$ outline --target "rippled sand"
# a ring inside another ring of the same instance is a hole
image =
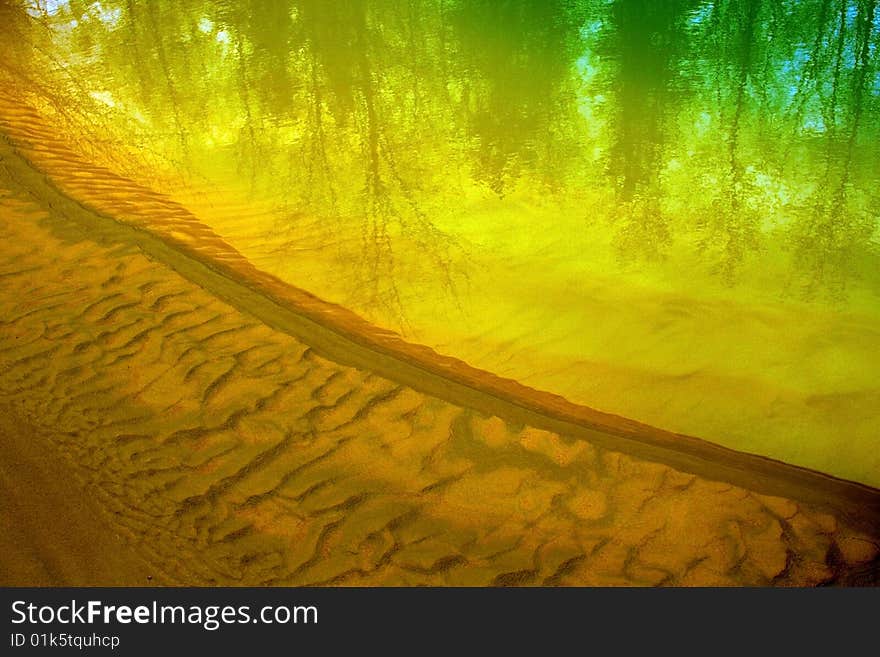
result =
[[[30,136],[42,148],[42,171],[58,165],[57,176],[39,174],[14,136],[0,145],[0,409],[4,462],[23,465],[0,469],[4,524],[20,533],[5,535],[2,584],[90,583],[419,585],[423,584],[703,585],[877,583],[880,566],[877,490],[810,475],[802,482],[788,470],[770,465],[757,474],[694,452],[677,459],[619,437],[547,430],[552,423],[487,402],[478,388],[467,399],[433,372],[422,387],[387,366],[370,345],[347,355],[319,330],[304,324],[299,336],[274,316],[262,290],[224,283],[222,267],[209,268],[143,232],[132,219],[148,214],[171,231],[179,210],[158,194],[145,206],[148,191],[98,170],[80,170],[79,183],[61,177],[66,157],[71,172],[80,164],[38,130]],[[198,227],[174,239],[217,256],[208,232],[192,243]],[[117,211],[137,227],[113,222]]]

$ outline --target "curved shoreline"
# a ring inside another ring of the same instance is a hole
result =
[[[349,310],[324,301],[258,269],[179,204],[79,157],[59,139],[36,111],[10,98],[0,101],[0,122],[6,140],[16,150],[18,162],[6,159],[27,190],[56,204],[68,204],[76,220],[100,233],[122,237],[237,308],[245,310],[276,329],[298,336],[335,360],[362,367],[448,401],[541,428],[573,435],[684,470],[768,493],[835,507],[862,524],[880,527],[880,489],[759,456],[736,451],[698,438],[673,433],[567,401],[563,398],[472,367],[463,361],[439,354],[427,347],[406,342],[400,336],[375,326]]]

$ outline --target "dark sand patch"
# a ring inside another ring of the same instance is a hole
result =
[[[75,470],[58,455],[46,438],[8,407],[0,406],[0,444],[3,448],[0,463],[0,498],[3,502],[0,517],[0,583],[11,586],[110,585],[140,586],[155,583],[152,569],[116,534],[113,525],[106,522],[77,478]]]

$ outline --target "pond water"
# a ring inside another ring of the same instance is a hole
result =
[[[603,411],[869,484],[880,485],[879,419],[880,373],[880,8],[875,0],[567,0],[251,1],[183,0],[176,2],[41,0],[2,7],[2,81],[53,118],[75,146],[94,160],[175,198],[261,268],[444,354]]]

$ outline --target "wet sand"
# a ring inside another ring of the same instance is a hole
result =
[[[515,403],[500,389],[479,389],[485,381],[465,381],[441,359],[430,372],[365,340],[320,327],[322,307],[314,300],[312,317],[290,312],[290,305],[261,289],[259,278],[231,279],[221,245],[170,201],[95,168],[90,170],[31,126],[31,154],[12,138],[2,144],[0,243],[0,403],[12,410],[3,449],[13,455],[22,443],[38,441],[82,491],[81,536],[102,535],[110,542],[62,540],[14,521],[20,507],[45,529],[67,514],[57,494],[43,495],[46,476],[32,469],[6,468],[2,486],[23,491],[3,514],[10,525],[21,526],[17,553],[2,583],[34,579],[34,583],[77,583],[71,567],[54,568],[51,553],[69,554],[73,564],[93,563],[88,551],[127,555],[94,577],[125,584],[147,572],[159,582],[201,585],[226,584],[443,584],[808,585],[838,583],[877,584],[880,552],[876,490],[686,440],[618,419],[564,415],[561,406]],[[142,228],[162,231],[167,240],[156,239]],[[78,186],[63,175],[80,175]]]

